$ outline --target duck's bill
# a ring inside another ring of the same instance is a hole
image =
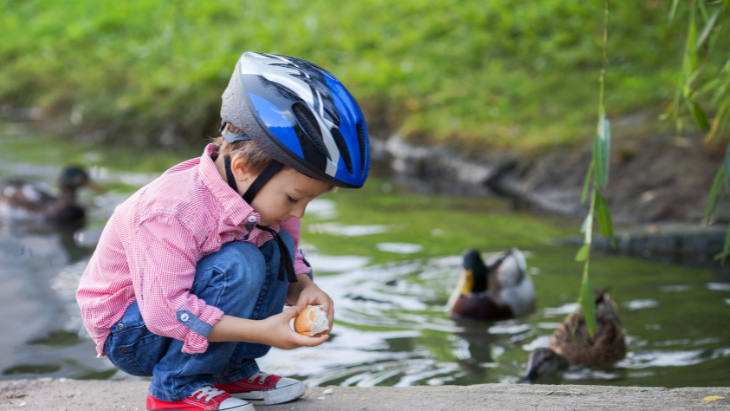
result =
[[[539,378],[536,368],[533,367],[533,368],[529,370],[527,375],[525,377],[518,381],[518,383],[523,384],[531,384],[536,380]]]
[[[106,189],[98,185],[90,180],[86,180],[85,186],[93,191],[98,194],[102,194],[102,193],[106,192]]]

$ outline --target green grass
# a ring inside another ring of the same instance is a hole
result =
[[[50,117],[75,121],[77,130],[101,132],[96,137],[123,144],[172,144],[176,141],[162,136],[178,135],[188,142],[197,142],[215,132],[221,96],[239,54],[248,50],[277,53],[305,58],[335,73],[350,89],[365,111],[372,134],[384,137],[396,130],[413,139],[467,145],[478,148],[506,147],[529,151],[564,144],[587,141],[594,132],[601,56],[600,37],[604,3],[574,0],[437,2],[432,0],[335,2],[327,0],[266,2],[258,0],[172,1],[0,0],[0,26],[7,41],[0,42],[0,103],[11,108],[42,107]],[[669,3],[657,0],[638,2],[613,2],[610,17],[606,106],[611,116],[660,107],[671,98],[684,38],[684,26],[667,24]]]

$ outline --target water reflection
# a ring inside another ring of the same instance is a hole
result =
[[[368,235],[381,234],[388,231],[392,228],[387,225],[347,225],[331,222],[333,223],[323,223],[313,224],[309,226],[309,231],[313,233],[322,233],[342,236],[351,237],[355,237]]]
[[[332,200],[318,198],[311,201],[308,205],[306,209],[307,216],[314,219],[319,220],[326,220],[336,218],[340,215],[336,209],[336,203]]]
[[[659,306],[659,302],[655,300],[651,299],[638,299],[640,300],[635,300],[627,302],[621,305],[631,310],[636,310],[650,308],[654,308]]]
[[[329,256],[307,253],[306,258],[309,263],[317,267],[317,272],[324,272],[328,273],[349,271],[361,268],[367,265],[371,259],[367,257],[357,256]]]
[[[403,254],[409,254],[416,253],[422,250],[423,246],[419,244],[405,243],[395,243],[385,242],[376,244],[378,250],[387,252]]]
[[[75,300],[75,292],[82,272],[95,248],[101,228],[85,228],[85,220],[71,223],[53,223],[33,219],[21,221],[6,218],[0,220],[0,280],[4,284],[0,291],[0,327],[5,330],[0,337],[0,378],[25,378],[38,376],[88,378],[107,378],[116,373],[108,362],[93,360],[94,345],[86,336]],[[87,221],[103,221],[110,216],[113,209],[125,196],[109,193],[95,197],[88,195],[80,197],[87,211]],[[15,175],[29,176],[50,181],[56,178],[57,167],[2,163],[0,174],[10,171]]]
[[[13,332],[3,332],[0,338],[0,370],[5,378],[31,377],[40,375],[57,377],[86,375],[109,378],[109,365],[93,361],[88,365],[94,345],[81,334],[80,314],[74,297],[79,278],[93,249],[77,244],[74,237],[78,227],[40,227],[29,224],[19,224],[3,221],[0,232],[0,276],[4,285],[0,289],[0,328]],[[63,272],[70,267],[77,272],[68,282],[66,294],[56,286],[59,272]]]

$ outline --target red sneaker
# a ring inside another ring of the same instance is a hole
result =
[[[226,384],[215,384],[216,388],[223,390],[229,393],[234,397],[244,399],[256,405],[269,405],[282,403],[294,400],[304,395],[306,389],[303,383],[296,380],[262,372],[261,371],[237,382]]]
[[[178,401],[172,402],[164,401],[156,398],[149,394],[146,403],[146,411],[192,411],[215,410],[238,411],[255,411],[253,405],[243,400],[236,398],[225,392],[208,385],[201,388],[188,397]]]

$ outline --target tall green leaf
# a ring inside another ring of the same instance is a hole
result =
[[[592,215],[590,214],[588,215],[587,215],[583,222],[581,226],[580,232],[582,233],[586,233],[588,229],[588,225],[589,225],[592,219]],[[586,237],[585,242],[589,242],[589,238],[587,238]]]
[[[715,255],[714,258],[716,260],[720,260],[724,266],[724,264],[725,260],[728,255],[730,255],[730,227],[728,227],[724,244],[723,251]]]
[[[605,112],[602,112],[599,122],[598,133],[594,139],[593,150],[593,163],[595,164],[594,171],[596,186],[601,187],[607,185],[609,180],[610,137],[610,126],[609,122],[605,117]]]
[[[605,113],[601,116],[602,144],[602,154],[604,155],[605,177],[605,181],[604,186],[608,184],[609,180],[610,149],[611,145],[611,137],[610,124],[609,120],[605,117]]]
[[[697,7],[699,10],[701,14],[704,21],[708,21],[709,19],[707,12],[707,7],[706,9],[705,2],[708,1],[715,1],[713,0],[700,0],[698,1],[697,2]]]
[[[588,331],[591,336],[594,334],[596,326],[595,311],[595,298],[588,279],[585,276],[581,286],[580,298],[579,301]]]
[[[700,35],[700,36],[695,45],[695,51],[699,50],[702,45],[708,37],[710,32],[714,26],[717,19],[722,9],[718,8],[711,16],[708,20]]]
[[[600,135],[596,135],[594,139],[592,150],[592,162],[594,165],[594,178],[595,186],[601,186],[601,182],[603,181],[603,158],[601,154],[601,148],[602,144],[600,139]]]
[[[718,204],[722,186],[723,186],[723,180],[725,173],[725,168],[726,166],[724,162],[718,170],[711,187],[709,197],[708,195],[705,217],[705,224],[708,224],[710,220],[714,214],[717,204]]]
[[[709,129],[709,122],[707,116],[702,108],[695,102],[690,100],[689,103],[691,107],[691,112],[696,124],[701,131],[705,131]]]
[[[595,190],[596,202],[596,212],[599,225],[603,237],[614,237],[614,233],[613,226],[612,217],[607,200],[602,196],[599,190]]]
[[[723,176],[724,177],[723,179],[725,183],[725,191],[727,191],[729,187],[728,188],[728,183],[730,183],[730,144],[728,144],[727,149],[726,151],[725,149],[725,159],[722,163],[721,167],[725,167],[725,172]]]
[[[673,0],[672,3],[670,10],[669,18],[670,24],[673,20],[674,16],[676,12],[677,6],[679,2],[679,0]],[[725,0],[727,1],[729,0]]]
[[[591,244],[592,240],[593,214],[592,209],[585,219],[582,225],[581,229],[581,233],[584,233],[584,244]]]
[[[691,77],[691,74],[698,68],[697,59],[697,54],[695,49],[693,46],[697,42],[696,25],[696,1],[692,0],[692,4],[690,7],[690,14],[686,44],[684,48],[683,67],[682,67],[685,84],[683,85],[685,97],[689,98],[689,85],[687,80]]]
[[[587,196],[590,184],[590,179],[592,175],[595,165],[595,164],[592,160],[585,178],[584,186],[581,198],[581,204],[584,204],[587,198]]]
[[[584,244],[579,250],[575,256],[575,260],[579,262],[585,261],[587,259],[590,248],[590,244]]]
[[[710,141],[721,127],[721,126],[725,124],[728,118],[728,115],[730,112],[728,109],[730,105],[730,98],[726,98],[721,104],[717,110],[714,117],[710,130],[705,137],[705,142]]]

